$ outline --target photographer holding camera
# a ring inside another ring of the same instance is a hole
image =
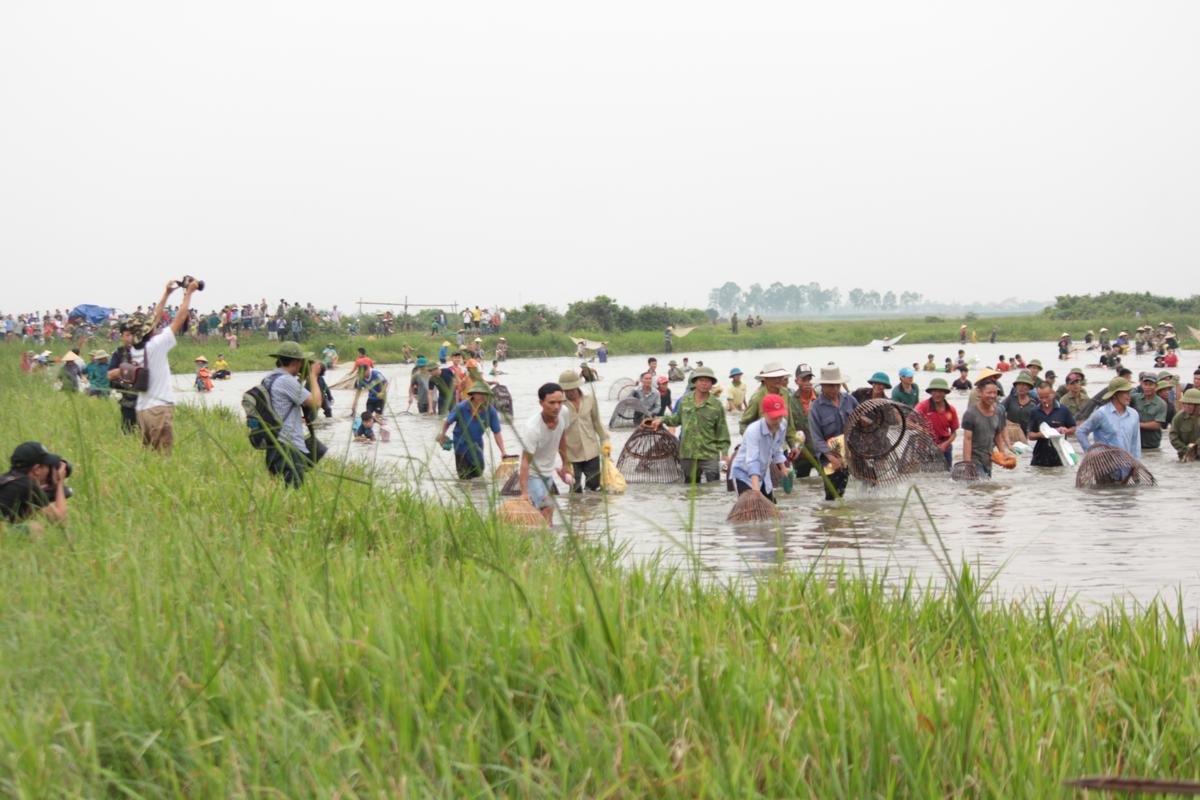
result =
[[[175,289],[184,287],[184,296],[169,326],[155,335],[152,328],[147,332],[148,338],[139,346],[145,353],[145,366],[148,371],[147,389],[138,395],[136,403],[137,420],[142,433],[143,444],[169,456],[173,443],[173,415],[174,399],[168,355],[187,324],[192,294],[204,288],[204,282],[185,275],[181,281],[168,281],[163,294],[154,311],[153,322],[163,318],[168,298]]]
[[[65,519],[67,512],[67,499],[70,495],[65,483],[71,472],[70,464],[64,459],[47,451],[41,443],[31,441],[19,445],[10,456],[10,471],[0,476],[0,518],[10,523],[17,523],[27,520],[38,512],[51,522],[59,522]]]
[[[314,354],[303,351],[297,342],[283,340],[270,356],[276,358],[276,369],[264,378],[263,384],[270,398],[272,408],[280,424],[275,442],[266,451],[266,465],[271,475],[281,475],[288,486],[297,487],[303,483],[305,471],[324,455],[325,447],[313,436],[305,438],[310,420],[322,406],[323,397],[318,378],[318,371],[308,367],[315,358]],[[306,377],[307,389],[301,381],[301,376]]]

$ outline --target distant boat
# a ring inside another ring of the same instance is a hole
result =
[[[905,332],[893,337],[886,337],[882,339],[872,340],[866,347],[880,347],[883,352],[888,352],[897,344],[901,341],[906,334]]]

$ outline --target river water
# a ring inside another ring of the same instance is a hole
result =
[[[1072,469],[1032,470],[1025,455],[1015,472],[997,468],[991,482],[955,483],[944,475],[919,475],[914,478],[952,560],[971,562],[1008,597],[1057,592],[1088,602],[1124,598],[1145,602],[1182,593],[1188,613],[1197,612],[1200,553],[1194,509],[1200,464],[1178,464],[1164,434],[1163,450],[1145,452],[1143,460],[1159,481],[1157,486],[1077,490]],[[776,493],[783,513],[779,522],[768,526],[731,525],[724,520],[735,498],[722,483],[700,486],[631,484],[623,495],[562,496],[556,527],[595,537],[612,536],[634,558],[658,556],[671,563],[692,559],[715,577],[733,578],[758,573],[782,562],[803,567],[844,561],[850,569],[887,570],[892,575],[942,582],[942,549],[926,536],[932,530],[924,510],[914,503],[900,513],[908,486],[871,490],[854,481],[844,502],[826,503],[816,478],[797,482],[793,494]],[[405,411],[410,365],[380,365],[393,387],[388,407],[390,442],[367,445],[352,443],[349,413],[354,391],[335,391],[335,416],[318,430],[334,455],[375,464],[383,481],[412,488],[449,503],[487,504],[491,481],[460,482],[454,478],[453,456],[436,445],[441,419]],[[833,347],[745,351],[687,352],[679,339],[673,357],[702,361],[723,378],[735,365],[751,376],[766,362],[780,361],[790,370],[803,361],[815,367],[834,360],[857,388],[877,369],[891,374],[934,353],[937,364],[956,353],[957,345],[899,345],[889,354],[872,347]],[[572,358],[515,359],[502,364],[502,381],[513,394],[516,425],[537,414],[536,388],[580,363]],[[1086,365],[1092,354],[1080,353],[1072,361],[1059,361],[1053,342],[968,346],[968,357],[990,365],[1000,353],[1038,358],[1062,380],[1070,366],[1084,366],[1093,394],[1112,374]],[[237,373],[207,396],[192,392],[190,376],[176,375],[175,384],[184,402],[238,405],[241,393],[265,373]],[[645,355],[610,357],[595,388],[605,422],[616,403],[607,399],[610,382],[644,370]],[[1152,357],[1128,356],[1125,363],[1136,372],[1152,368]],[[1184,352],[1178,371],[1188,381],[1197,358]],[[509,452],[519,452],[516,435],[506,422],[503,433]],[[630,431],[612,431],[614,459]],[[967,397],[951,394],[961,416]],[[489,465],[500,461],[489,436]],[[917,383],[923,386],[933,374],[917,372]],[[738,442],[736,419],[730,418],[731,435]],[[344,368],[331,373],[330,383],[346,373]],[[669,357],[658,354],[661,374]],[[671,384],[677,398],[682,383]]]

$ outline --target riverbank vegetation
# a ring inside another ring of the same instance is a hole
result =
[[[674,339],[673,348],[677,355],[703,351],[864,345],[873,340],[905,334],[904,344],[927,344],[939,360],[957,351],[960,324],[968,325],[968,348],[985,347],[1005,353],[1005,343],[1036,341],[1047,342],[1043,358],[1053,353],[1054,343],[1065,329],[1080,344],[1087,331],[1107,327],[1114,334],[1122,328],[1136,328],[1138,320],[1119,316],[1092,318],[1067,322],[1042,315],[1021,315],[960,320],[935,317],[863,320],[841,319],[768,322],[762,327],[748,328],[742,325],[735,335],[727,323],[679,327],[693,330]],[[502,333],[508,341],[510,358],[572,356],[576,347],[572,337],[607,342],[611,355],[664,353],[664,330],[596,329],[541,330],[536,334],[505,328]],[[400,363],[407,345],[413,353],[434,359],[442,341],[456,342],[454,333],[432,335],[426,330],[401,331],[390,335],[357,335],[323,330],[311,332],[304,337],[304,346],[318,354],[327,343],[333,343],[343,362],[352,361],[357,347],[364,347],[378,363]],[[241,335],[237,351],[230,351],[220,336],[212,335],[206,343],[186,334],[170,356],[173,371],[190,371],[198,354],[212,360],[222,352],[235,371],[268,369],[274,364],[270,356],[276,344],[267,341],[265,332]],[[1189,338],[1185,325],[1200,325],[1200,316],[1172,317],[1186,349],[1200,345]],[[15,360],[27,346],[17,340],[0,346],[0,352]],[[489,359],[494,351],[499,334],[481,334]],[[50,350],[58,358],[68,349],[69,341],[51,342]],[[110,340],[86,342],[81,349],[114,347]],[[987,344],[993,327],[997,332],[997,345]]]
[[[1105,292],[1097,295],[1064,295],[1056,297],[1054,305],[1045,309],[1044,314],[1054,319],[1071,320],[1101,317],[1119,317],[1127,320],[1131,318],[1137,319],[1139,324],[1156,324],[1161,321],[1173,322],[1178,328],[1180,323],[1176,317],[1185,316],[1194,321],[1200,314],[1200,294],[1186,299],[1155,295],[1149,293]]]
[[[33,536],[12,528],[0,531],[0,792],[16,797],[121,795],[142,797],[285,796],[675,796],[680,797],[1055,796],[1069,777],[1112,773],[1194,779],[1200,776],[1200,663],[1191,624],[1177,605],[1083,609],[1068,599],[996,599],[978,573],[948,557],[945,583],[926,587],[893,575],[768,568],[742,585],[718,585],[699,570],[625,561],[602,541],[512,529],[466,503],[445,508],[371,485],[368,474],[326,460],[300,491],[284,491],[268,477],[234,413],[178,407],[175,455],[161,459],[119,434],[116,404],[53,391],[46,375],[23,375],[9,357],[0,366],[0,452],[36,438],[74,462],[68,523]],[[896,534],[913,538],[931,533],[910,506]]]

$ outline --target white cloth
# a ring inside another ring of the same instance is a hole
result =
[[[135,410],[140,411],[155,407],[174,404],[174,398],[168,354],[176,344],[176,337],[172,328],[168,326],[147,341],[145,349],[145,366],[149,371],[148,386],[146,391],[138,395]]]
[[[540,411],[529,420],[522,429],[520,438],[524,452],[531,455],[531,472],[551,479],[555,475],[559,445],[567,428],[571,423],[571,410],[564,405],[559,415],[557,424],[553,430],[546,426]]]

